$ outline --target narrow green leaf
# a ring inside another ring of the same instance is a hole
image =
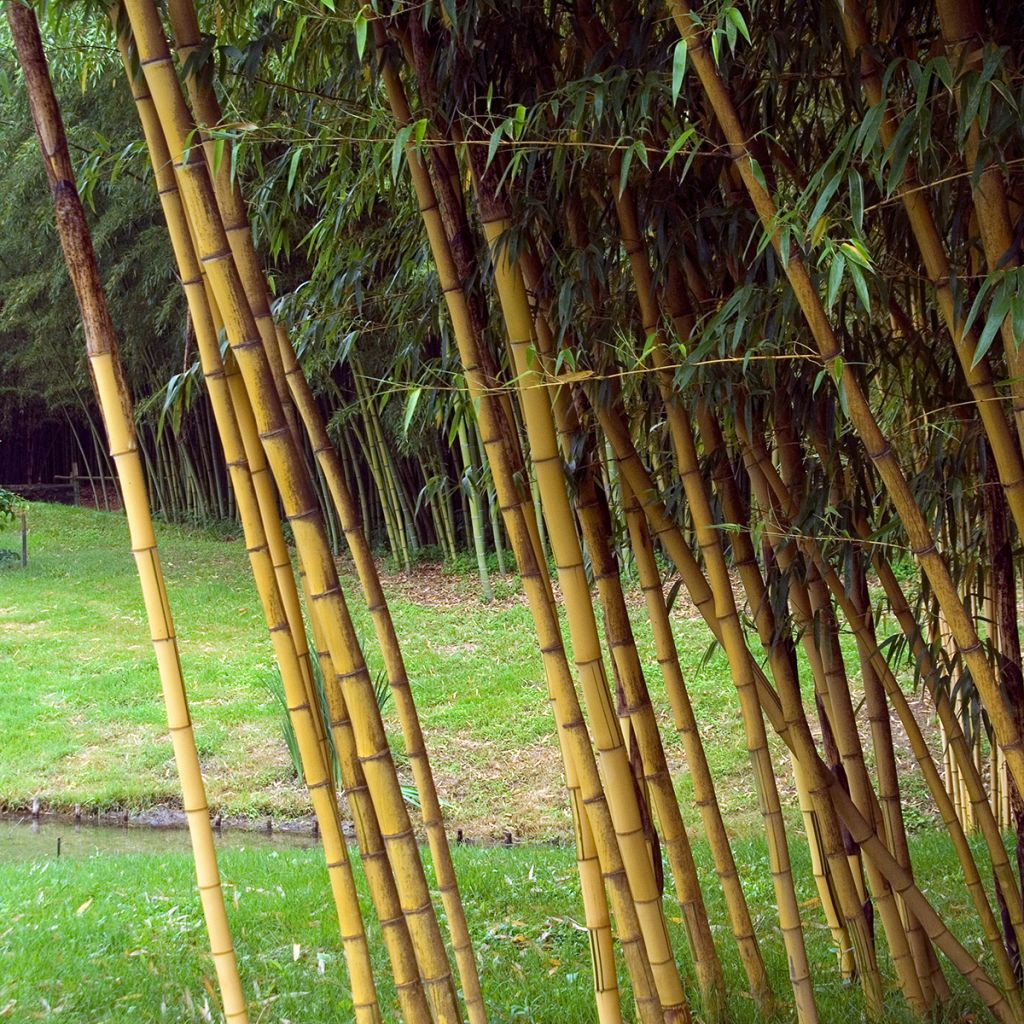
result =
[[[727,10],[727,16],[749,45],[751,43],[751,39],[748,27],[743,15],[738,8],[732,7]]]
[[[1001,328],[1002,324],[1010,310],[1012,299],[1012,295],[1005,281],[994,297],[992,305],[972,360],[972,367],[977,365],[985,356]]]
[[[694,132],[693,128],[687,128],[672,144],[667,153],[659,168],[662,169],[670,163],[679,152],[689,139],[693,136]]]
[[[486,161],[486,167],[490,166],[499,147],[505,128],[510,123],[506,120],[499,125],[492,133],[489,142]]]
[[[825,212],[829,203],[839,186],[841,178],[841,172],[837,172],[828,183],[815,205],[808,220],[808,224],[811,228],[816,224]]]
[[[675,44],[673,56],[672,79],[672,99],[674,105],[680,94],[686,68],[688,47],[685,39],[681,39]]]
[[[404,151],[413,129],[413,125],[409,124],[402,127],[396,135],[392,148],[391,171],[393,180],[397,183],[399,176]]]
[[[618,191],[620,196],[623,194],[627,183],[630,166],[634,155],[634,149],[631,147],[624,152],[621,163],[620,170]]]
[[[215,175],[218,173],[222,164],[226,143],[226,139],[222,136],[217,136],[214,141],[213,170]]]
[[[854,262],[850,262],[848,265],[850,275],[852,280],[859,300],[863,308],[870,314],[871,310],[870,299],[866,281],[861,266]]]
[[[297,147],[293,153],[290,161],[286,189],[287,194],[291,194],[295,180],[302,152],[302,147]]]
[[[368,23],[366,15],[366,7],[364,6],[357,12],[354,22],[354,29],[358,56],[360,60],[363,58],[367,37]]]
[[[407,434],[414,415],[422,393],[422,388],[416,387],[410,391],[406,405],[403,421],[403,432]]]
[[[864,198],[863,181],[859,173],[852,169],[848,173],[848,187],[852,219],[855,230],[858,235],[863,236],[864,206]]]
[[[521,138],[524,130],[526,118],[526,108],[521,104],[517,104],[514,112],[513,121],[513,137],[517,140]]]
[[[988,276],[982,283],[966,317],[961,329],[964,334],[969,332],[977,317],[982,307],[985,298],[988,292],[996,281],[996,277]]]
[[[826,300],[826,309],[831,311],[840,288],[844,273],[846,260],[842,252],[836,252],[833,258],[829,271]]]
[[[757,183],[767,192],[768,188],[763,170],[757,160],[752,155],[749,159],[750,169]]]

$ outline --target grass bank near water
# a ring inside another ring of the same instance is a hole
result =
[[[0,569],[0,664],[4,697],[0,704],[0,807],[27,807],[36,795],[50,808],[146,808],[179,800],[157,676],[124,519],[118,514],[36,503],[29,509],[30,559],[27,570],[10,564]],[[570,832],[560,765],[532,621],[515,580],[502,581],[497,602],[482,604],[476,579],[426,563],[410,574],[385,572],[385,584],[450,824],[468,836],[541,838]],[[281,735],[281,710],[270,689],[275,673],[272,652],[238,531],[212,531],[163,525],[158,534],[211,807],[227,815],[295,817],[307,813],[307,799],[295,776]],[[733,690],[724,655],[707,656],[710,633],[681,595],[673,612],[680,654],[728,820],[741,833],[757,822],[756,804]],[[685,806],[691,791],[659,678],[650,631],[638,594],[632,603],[636,633]],[[342,581],[374,672],[382,667],[357,581],[342,562]],[[0,530],[0,548],[13,546],[15,532]]]

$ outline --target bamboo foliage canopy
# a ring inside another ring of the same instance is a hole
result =
[[[1024,692],[1019,631],[1020,538],[1024,537],[1024,137],[1023,12],[1006,0],[819,4],[603,0],[252,5],[124,0],[101,12],[71,5],[50,10],[44,27],[58,89],[117,73],[135,120],[118,165],[152,188],[151,221],[143,258],[164,295],[171,259],[177,281],[160,315],[188,321],[184,366],[168,381],[162,359],[128,336],[122,373],[101,279],[105,220],[96,260],[79,191],[111,219],[121,193],[96,172],[110,156],[98,142],[76,179],[33,13],[13,0],[6,6],[85,332],[99,408],[126,505],[157,650],[226,1018],[247,1019],[205,807],[146,495],[196,511],[206,493],[241,522],[321,835],[355,1019],[482,1023],[506,1010],[474,952],[429,756],[373,547],[382,542],[407,569],[422,544],[471,548],[488,598],[487,547],[514,560],[536,633],[570,802],[597,1020],[727,1020],[741,988],[759,1012],[815,1022],[824,968],[807,956],[807,929],[827,927],[852,1011],[880,1020],[895,999],[919,1016],[943,1012],[962,994],[1000,1021],[1024,1021],[1020,850],[1024,834]],[[671,606],[683,591],[728,663],[765,831],[775,919],[751,914],[679,657]],[[912,856],[898,736],[905,739],[958,863],[980,941],[953,934]],[[407,807],[367,665],[370,643],[381,653],[419,799]],[[45,283],[22,276],[0,322],[23,335]],[[654,635],[657,663],[646,663],[634,638],[637,585]],[[807,843],[815,905],[798,901],[794,845]],[[370,920],[376,919],[397,999],[384,1001]],[[359,593],[342,590],[334,557],[344,547],[355,562]],[[679,803],[672,766],[681,749],[696,804]],[[363,599],[373,618],[372,642],[356,635],[349,604]],[[700,879],[690,844],[702,831],[716,876]],[[360,908],[350,859],[363,861],[371,900]],[[765,968],[768,945],[785,949],[784,985]],[[709,910],[709,886],[722,888],[724,919]],[[418,838],[427,841],[436,887],[421,864]],[[343,807],[354,818],[355,849],[344,839]],[[164,417],[188,445],[163,442]],[[163,401],[158,429],[145,412]]]

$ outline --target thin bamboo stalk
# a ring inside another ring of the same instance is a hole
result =
[[[1003,266],[1019,264],[1019,256],[1014,254],[1014,229],[1002,171],[983,145],[982,127],[976,116],[968,128],[963,149],[964,166],[971,171],[972,197],[986,263],[990,274]],[[980,11],[975,0],[935,0],[944,44],[956,74],[960,75],[976,64],[982,51],[976,44],[982,40]],[[1002,325],[1003,350],[1007,365],[1014,418],[1021,447],[1024,448],[1024,352],[1013,334],[1012,320],[1007,316]],[[960,87],[952,90],[958,106],[962,109],[965,95]]]
[[[488,574],[481,502],[478,486],[474,480],[476,470],[467,434],[464,416],[460,421],[457,433],[464,469],[464,480],[470,505],[472,541],[477,559],[482,598],[486,602],[493,601],[493,592]]]
[[[890,444],[878,424],[852,367],[842,356],[842,350],[800,253],[790,250],[782,255],[782,264],[827,368],[841,385],[850,419],[883,481],[906,532],[911,548],[946,616],[958,648],[974,680],[1017,785],[1024,786],[1024,745],[1015,715],[1002,694],[975,627],[961,602],[945,561],[938,551],[933,534],[916,502]],[[687,43],[691,61],[725,138],[737,170],[774,247],[780,250],[783,244],[777,225],[777,206],[760,180],[762,172],[747,146],[748,133],[744,129],[728,91],[705,44],[703,25],[687,0],[670,0],[669,9],[681,36]]]
[[[725,1010],[724,982],[689,844],[672,783],[622,591],[618,565],[610,545],[611,525],[609,503],[601,498],[595,480],[594,451],[585,460],[575,506],[604,612],[606,635],[618,686],[622,688],[623,737],[635,735],[648,786],[654,791],[655,804],[684,919],[706,1015],[719,1018]],[[551,389],[554,424],[564,458],[570,455],[572,438],[581,427],[567,388],[558,387]],[[537,306],[534,321],[538,353],[545,370],[549,371],[555,356],[554,340],[545,313]],[[529,247],[520,259],[525,283],[536,293],[542,278],[539,262]]]
[[[260,332],[271,361],[271,372],[278,372],[274,352],[279,350],[282,378],[274,380],[279,392],[290,390],[327,485],[351,553],[382,652],[416,789],[463,991],[463,998],[471,1024],[486,1024],[486,1015],[475,958],[445,831],[443,817],[398,640],[364,529],[365,511],[361,519],[347,487],[337,450],[330,442],[322,416],[287,335],[279,324],[269,337],[269,291],[255,250],[242,196],[230,173],[230,152],[214,173],[214,189],[250,306],[254,309]],[[168,7],[178,55],[184,63],[203,44],[193,0],[171,0]],[[192,74],[187,81],[200,122],[210,126],[219,122],[222,114],[210,78]],[[205,147],[214,166],[214,147]]]
[[[913,157],[906,162],[897,191],[905,210],[941,313],[954,345],[967,384],[976,405],[998,467],[999,479],[1019,532],[1024,536],[1024,462],[1015,436],[1011,433],[994,385],[991,367],[986,357],[976,358],[978,339],[976,330],[963,330],[963,314],[958,312],[951,282],[952,273],[946,252],[917,175]],[[867,24],[857,0],[842,0],[841,11],[847,47],[852,56],[859,58],[859,79],[871,106],[883,103],[882,76],[871,47]],[[891,108],[885,106],[879,128],[879,136],[884,147],[891,145],[899,126]],[[1014,343],[1006,349],[1017,349]]]
[[[480,355],[472,332],[469,305],[458,276],[427,168],[411,145],[406,145],[406,158],[459,350],[471,398],[478,410],[481,435],[490,464],[498,498],[538,634],[565,763],[567,784],[580,783],[570,791],[577,832],[577,853],[594,970],[595,993],[600,1020],[613,1022],[620,1013],[614,967],[610,960],[610,942],[603,896],[593,889],[595,867],[598,863],[606,882],[618,928],[618,936],[633,983],[639,1016],[643,1021],[661,1021],[663,1017],[612,820],[569,671],[543,561],[538,555],[539,546],[514,478],[507,450],[509,427],[500,423],[505,411],[481,371]],[[393,114],[400,127],[413,120],[397,70],[385,52],[382,58],[382,72]],[[377,20],[374,24],[379,49],[386,49],[383,29]],[[593,852],[586,846],[585,818],[592,828]]]
[[[188,152],[188,140],[193,127],[174,72],[153,0],[129,0],[126,6],[139,48],[140,61],[168,142],[181,193],[196,233],[197,253],[204,264],[247,390],[259,399],[252,405],[261,439],[280,491],[337,677],[324,682],[340,686],[352,718],[357,748],[378,816],[413,941],[424,974],[423,982],[439,1021],[459,1020],[454,988],[413,833],[367,669],[340,587],[315,498],[275,389],[272,373],[217,211],[216,199],[200,155]],[[377,1003],[370,974],[358,979],[357,1011],[375,1012]],[[365,936],[353,936],[354,945],[365,951]]]
[[[604,614],[606,636],[624,701],[618,712],[633,733],[662,833],[698,980],[704,1012],[711,1019],[720,1020],[726,1013],[724,979],[692,854],[636,646],[621,585],[618,565],[609,543],[610,525],[607,505],[600,500],[592,466],[585,468],[576,507]]]
[[[484,234],[491,248],[496,284],[516,373],[516,380],[542,509],[564,599],[577,672],[584,693],[618,839],[666,1020],[687,1018],[686,997],[673,956],[651,861],[647,855],[640,810],[621,733],[617,726],[608,687],[590,592],[566,487],[550,403],[537,368],[526,352],[534,347],[533,320],[521,272],[498,240],[510,225],[506,217],[478,179],[477,192]]]
[[[650,534],[640,506],[624,478],[621,482],[625,512],[635,561],[655,639],[657,661],[661,669],[677,730],[682,740],[687,764],[693,785],[695,799],[725,898],[733,932],[755,1004],[761,1012],[767,1014],[774,1004],[774,997],[735,862],[697,722],[681,670]]]
[[[1017,1000],[1015,979],[961,822],[960,810],[955,804],[960,790],[951,790],[952,798],[948,795],[932,759],[930,751],[903,693],[880,651],[866,632],[863,618],[838,576],[824,560],[815,545],[805,550],[828,585],[863,650],[870,655],[872,665],[899,715],[919,765],[950,835],[964,874],[965,881],[979,915],[1005,989],[1013,1001]],[[797,508],[763,448],[751,450],[749,444],[744,454],[750,456],[748,468],[755,467],[756,479],[771,481],[775,495],[782,505],[782,514],[792,515]],[[907,629],[907,618],[913,619],[892,574],[877,548],[873,548],[874,564],[901,626]],[[1010,898],[1014,897],[1015,887],[1001,839],[996,831],[994,845],[990,845],[990,855],[1000,883],[1008,878]],[[946,701],[936,701],[942,704],[941,719],[954,732],[966,752],[966,743]],[[911,638],[924,677],[931,680],[933,668],[926,647],[916,645]],[[980,803],[987,806],[979,779]],[[915,623],[911,632],[920,640]]]
[[[220,352],[217,336],[165,141],[149,93],[132,75],[127,40],[122,36],[119,45],[148,146],[158,190],[194,328],[203,371],[237,498],[248,554],[283,681],[286,699],[298,742],[304,772],[323,842],[342,933],[352,924],[349,916],[359,904],[341,826],[328,759],[317,726],[320,716],[318,698],[308,688],[289,625],[264,526],[264,517],[277,517],[276,506],[261,513]],[[349,730],[337,746],[367,878],[392,965],[404,1020],[429,1024],[431,1017],[420,981],[419,971],[372,805],[369,799]],[[248,448],[258,448],[258,439],[251,430]],[[324,661],[325,679],[333,676],[328,662]],[[294,592],[294,579],[286,579]]]
[[[698,423],[705,450],[712,459],[712,474],[727,521],[738,525],[739,531],[732,536],[734,564],[739,572],[762,644],[768,649],[776,642],[777,626],[749,533],[748,518],[732,470],[727,463],[724,439],[718,422],[704,401],[698,403]],[[828,871],[828,858],[822,842],[818,816],[807,789],[807,780],[798,762],[794,762],[794,772],[797,777],[797,789],[810,849],[812,869],[826,921],[832,933],[838,956],[841,975],[852,980],[856,968],[852,947],[846,926],[838,907],[838,898]],[[790,603],[814,677],[816,691],[822,689],[824,670],[815,640],[815,631],[801,621],[801,610],[810,605],[801,592],[802,584],[799,579],[790,579]]]
[[[918,918],[929,937],[946,955],[1000,1020],[1015,1020],[1015,1013],[981,967],[952,934],[915,884],[912,876],[900,866],[812,748],[802,752],[807,773],[815,775],[807,783],[828,790],[841,820],[865,854],[873,858],[897,895],[903,899]],[[609,410],[598,407],[596,411],[616,451],[624,477],[636,488],[641,505],[651,524],[652,532],[662,543],[681,574],[695,605],[718,639],[719,624],[709,608],[712,598],[708,585],[676,526],[668,515],[628,438]],[[751,665],[762,706],[777,733],[795,754],[796,745],[776,696],[756,665]]]
[[[692,428],[688,417],[674,393],[670,375],[666,369],[670,362],[649,260],[641,240],[635,203],[630,186],[620,187],[621,158],[612,153],[608,170],[624,248],[629,257],[644,335],[653,340],[652,354],[679,471],[695,525],[715,601],[715,609],[727,640],[726,646],[735,685],[748,678],[751,695],[755,687],[746,669],[749,664],[722,549],[720,535],[715,529],[707,490],[701,477]],[[862,909],[858,909],[848,874],[840,870],[837,882],[856,956],[860,953],[861,976],[869,1006],[881,1007],[881,980],[870,948],[867,925]],[[790,726],[807,729],[799,699],[799,687],[792,675],[792,660],[781,656],[772,631],[764,636],[773,674],[786,704],[786,694],[792,694]],[[894,906],[886,904],[882,909],[903,986],[912,1002],[920,1000],[919,987],[915,988],[916,977],[906,969],[905,935],[900,946],[901,925],[893,917]],[[839,830],[833,809],[827,805],[817,808],[822,820],[822,836],[831,847],[832,863],[838,863]],[[784,902],[777,896],[781,913],[786,905],[797,907],[791,877]],[[752,607],[766,608],[762,593],[748,594]],[[802,946],[802,933],[797,934],[782,921],[783,935],[793,935],[793,942]],[[688,338],[693,325],[680,324],[681,337]],[[762,721],[760,729],[765,746],[761,756],[767,757],[766,737]],[[779,849],[786,849],[783,832],[778,839]],[[771,806],[771,798],[762,794],[763,806]],[[791,964],[794,957],[807,954],[790,950]],[[809,993],[809,966],[808,975],[803,981]],[[790,970],[795,985],[799,975]],[[686,319],[678,309],[676,319]],[[797,993],[798,1013],[802,996]]]
[[[199,892],[226,1019],[233,1024],[249,1021],[225,908],[201,768],[192,726],[171,612],[166,591],[135,433],[131,404],[120,365],[114,328],[109,313],[84,212],[78,195],[59,108],[54,95],[34,13],[19,3],[7,4],[7,18],[25,81],[30,107],[53,200],[59,237],[82,317],[89,364],[111,452],[121,483],[124,505],[158,667],[195,862]]]

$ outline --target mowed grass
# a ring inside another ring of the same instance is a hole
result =
[[[51,807],[142,807],[178,803],[177,783],[125,525],[120,515],[35,504],[30,508],[30,565],[0,567],[0,804],[22,808],[37,794]],[[0,849],[0,1021],[206,1021],[219,1019],[191,862],[186,853],[5,861]],[[558,759],[532,624],[514,580],[502,582],[499,602],[482,605],[474,578],[420,565],[412,575],[388,573],[385,579],[451,828],[485,839],[509,829],[524,838],[570,835]],[[269,686],[275,668],[240,540],[221,533],[164,526],[158,530],[211,805],[229,815],[303,815],[308,807],[282,740],[280,712]],[[593,1020],[588,947],[571,844],[455,848],[454,853],[492,1018],[495,1022],[580,1022]],[[321,850],[270,850],[256,846],[220,855],[229,910],[253,1021],[319,1022],[353,1017]],[[709,653],[710,633],[681,598],[672,614],[680,653],[765,957],[780,1000],[778,1020],[791,1019],[786,963],[735,696],[722,655]],[[860,994],[838,979],[830,934],[821,919],[784,749],[774,744],[799,894],[823,1021],[862,1019]],[[902,779],[910,803],[917,881],[972,954],[988,962],[949,843],[931,824],[910,771]],[[694,851],[729,985],[732,1021],[754,1022],[707,848],[694,826]],[[631,593],[635,628],[688,822],[696,827],[688,778],[670,722],[639,594]],[[697,999],[678,912],[671,898],[666,903],[675,946],[694,1003]],[[378,935],[371,930],[386,1019],[398,1019]],[[358,588],[343,564],[343,581],[362,637],[373,640]],[[968,1020],[977,1007],[962,983],[951,977],[956,996],[946,1019]],[[910,1021],[893,991],[885,1024]],[[0,532],[0,547],[15,547],[16,534]],[[367,642],[372,668],[381,663]]]
[[[0,864],[0,1021],[62,1020],[76,1024],[221,1021],[190,858],[185,854],[46,859]],[[567,847],[455,848],[455,861],[491,1020],[495,1024],[580,1024],[594,1020],[588,946],[572,849]],[[351,998],[320,849],[301,850],[248,849],[225,852],[220,858],[231,925],[253,1021],[314,1024],[352,1020]],[[864,1020],[860,991],[840,981],[829,934],[822,924],[809,875],[804,843],[792,844],[821,1021]],[[767,964],[779,1001],[778,1022],[793,1019],[786,964],[773,907],[764,842],[753,839],[736,842],[735,852]],[[983,953],[967,901],[948,895],[963,890],[946,840],[934,833],[915,838],[914,851],[921,884],[974,955]],[[730,992],[730,1020],[742,1024],[758,1021],[744,983],[717,886],[708,880],[705,892]],[[400,1020],[377,929],[369,933],[385,1020]],[[674,945],[699,1022],[702,1018],[676,906],[666,903]],[[963,982],[949,974],[955,998],[938,1021],[976,1020],[978,1006]],[[912,1018],[890,986],[883,1024],[910,1024]],[[699,842],[694,849],[702,879],[714,879],[706,847]],[[623,977],[625,1017],[632,1021],[632,1003]],[[882,952],[883,971],[890,980],[893,972]],[[365,887],[357,864],[357,877],[365,904]]]
[[[142,809],[179,800],[157,675],[124,518],[118,514],[36,503],[29,510],[30,558],[27,569],[7,563],[0,570],[0,748],[0,806],[25,807],[38,795],[46,806]],[[522,838],[566,834],[569,829],[558,754],[533,626],[515,580],[501,581],[502,598],[489,606],[480,602],[476,578],[424,565],[407,574],[386,574],[385,583],[450,824],[475,837],[501,836],[507,828]],[[269,688],[276,670],[242,542],[236,534],[163,525],[158,535],[211,806],[227,815],[303,815],[308,807],[282,741],[280,709]],[[681,596],[673,613],[680,654],[726,815],[744,833],[758,817],[737,706],[724,655],[707,653],[711,634]],[[684,803],[691,790],[658,674],[650,631],[639,594],[631,595],[637,637]],[[342,562],[343,584],[373,670],[382,668],[358,583]],[[0,532],[0,547],[16,547],[17,535],[11,528]],[[401,761],[402,746],[395,722],[395,751]]]

